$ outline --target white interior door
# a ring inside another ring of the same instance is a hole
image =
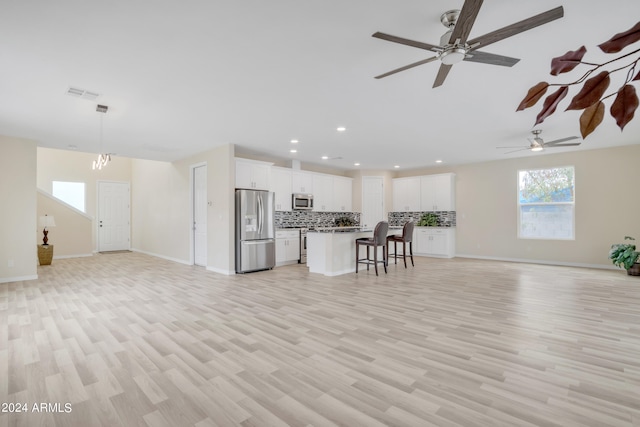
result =
[[[380,221],[385,220],[384,213],[384,198],[383,177],[375,176],[365,176],[362,180],[362,210],[361,225],[368,227],[373,227]]]
[[[130,187],[129,183],[104,182],[98,182],[98,252],[122,250],[130,250]]]
[[[201,165],[193,168],[193,239],[194,265],[207,266],[207,170],[206,165]]]

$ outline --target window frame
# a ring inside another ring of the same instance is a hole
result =
[[[543,240],[566,241],[571,241],[576,239],[576,169],[574,165],[561,166],[545,167],[521,169],[517,170],[517,184],[516,188],[517,208],[517,238],[524,240]],[[567,202],[547,202],[521,203],[520,194],[521,190],[520,186],[521,172],[540,171],[558,169],[566,169],[573,168],[573,201]],[[522,206],[571,206],[571,235],[568,237],[544,236],[524,236],[522,232]]]

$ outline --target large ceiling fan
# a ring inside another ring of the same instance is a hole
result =
[[[436,56],[410,64],[374,77],[380,79],[417,66],[437,60],[441,60],[441,65],[433,86],[434,88],[442,85],[453,65],[463,60],[473,62],[512,67],[520,59],[498,55],[476,50],[477,49],[536,27],[562,17],[564,12],[562,6],[550,10],[470,40],[467,39],[484,0],[465,0],[461,10],[451,10],[444,13],[441,17],[441,22],[449,30],[441,37],[440,45],[434,45],[377,32],[371,36],[393,42],[435,52]]]
[[[577,146],[581,144],[580,142],[574,143],[564,143],[571,140],[578,139],[580,138],[576,136],[568,137],[546,142],[540,137],[542,130],[537,129],[531,131],[534,136],[533,140],[529,138],[530,146],[519,146],[495,147],[499,149],[518,148],[516,150],[510,151],[504,154],[507,154],[519,151],[528,150],[536,152],[538,151],[542,151],[547,148],[558,148],[572,146]]]

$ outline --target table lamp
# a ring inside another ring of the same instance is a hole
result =
[[[43,239],[43,245],[48,245],[48,236],[47,238],[48,231],[47,227],[55,227],[55,221],[53,216],[49,216],[45,214],[45,215],[40,217],[39,220],[39,225],[44,228],[43,229],[44,238]]]

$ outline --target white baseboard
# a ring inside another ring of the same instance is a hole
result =
[[[175,258],[166,256],[163,255],[150,252],[141,250],[139,249],[131,248],[130,250],[134,252],[136,252],[156,257],[170,261],[186,265],[192,265],[189,261]]]
[[[14,282],[25,281],[34,280],[38,279],[38,275],[30,275],[28,276],[18,276],[14,277],[0,278],[0,283],[5,283]]]
[[[234,271],[230,270],[226,270],[207,266],[206,269],[208,271],[214,272],[219,274],[228,275],[234,275],[237,273]]]
[[[60,259],[76,258],[83,257],[89,257],[94,256],[94,253],[90,253],[88,254],[82,254],[70,255],[66,255],[58,256],[54,255],[53,260]]]
[[[547,265],[574,267],[600,269],[615,270],[620,269],[612,265],[600,264],[578,263],[554,261],[552,260],[545,260],[523,259],[517,258],[495,257],[483,256],[464,254],[456,254],[455,257],[460,258],[464,258],[486,260],[510,262],[523,263]]]

